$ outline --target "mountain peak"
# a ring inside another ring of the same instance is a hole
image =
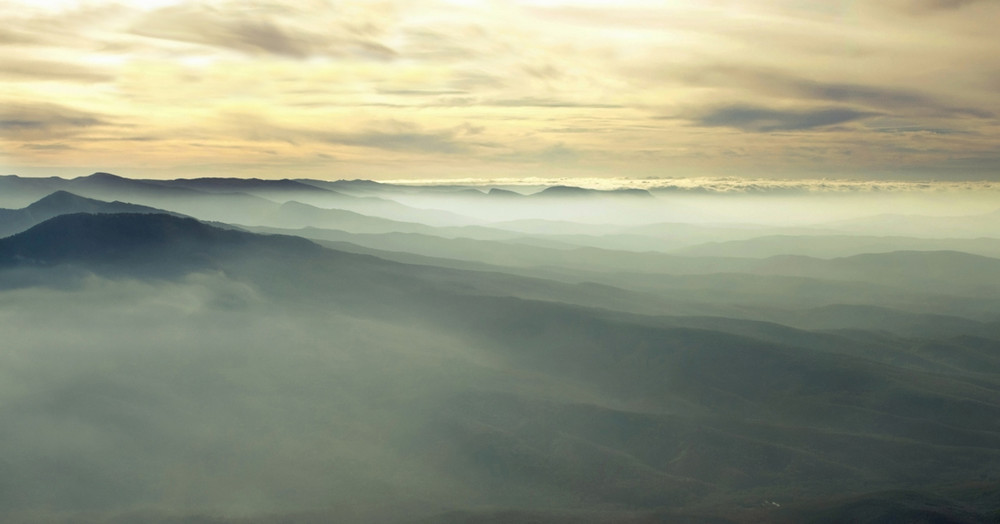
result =
[[[547,187],[535,195],[544,196],[580,196],[589,195],[595,193],[594,190],[573,186],[559,185]]]
[[[103,180],[107,180],[109,181],[114,180],[116,181],[121,180],[125,180],[125,178],[117,175],[105,172],[96,172],[88,176],[77,177],[82,179]]]
[[[574,186],[558,185],[548,187],[534,195],[552,197],[600,196],[617,196],[640,197],[652,197],[651,193],[645,189],[631,188],[626,188],[606,190],[591,189]]]
[[[74,213],[61,215],[41,223],[21,233],[0,240],[0,265],[51,265],[70,262],[114,264],[129,272],[144,267],[157,267],[171,272],[182,271],[195,267],[211,266],[213,257],[235,248],[252,245],[285,252],[306,249],[320,249],[314,243],[301,238],[257,235],[250,233],[213,227],[193,219],[165,214],[121,213],[113,214]]]
[[[29,205],[26,209],[34,211],[44,209],[51,209],[62,210],[70,208],[79,208],[81,205],[86,206],[98,206],[105,203],[104,202],[80,196],[64,190],[58,190],[40,199]]]
[[[523,197],[523,195],[514,191],[498,188],[491,188],[487,194],[492,197],[497,197],[512,198]]]
[[[620,196],[641,197],[639,198],[647,197],[651,198],[654,196],[648,190],[639,188],[622,188],[609,191],[608,193],[612,195]]]
[[[224,192],[250,191],[299,192],[332,193],[334,192],[316,186],[290,179],[230,178],[219,177],[204,177],[189,179],[180,179],[159,182],[164,185],[217,193]]]

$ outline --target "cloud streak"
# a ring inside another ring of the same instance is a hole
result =
[[[0,136],[9,139],[29,139],[41,137],[68,136],[96,126],[103,125],[107,122],[95,114],[55,104],[43,103],[13,105],[0,109]]]
[[[697,69],[681,76],[685,81],[698,86],[728,86],[743,89],[777,98],[790,98],[821,103],[846,103],[855,104],[879,111],[915,116],[992,118],[995,114],[987,109],[957,105],[944,101],[937,97],[906,87],[890,87],[844,82],[829,82],[810,79],[771,68],[756,68],[744,66],[715,66]]]
[[[426,130],[415,124],[396,120],[364,124],[363,129],[355,130],[321,129],[290,126],[246,115],[233,115],[228,118],[231,125],[243,128],[242,134],[251,140],[262,141],[310,142],[385,150],[386,151],[432,153],[450,155],[465,153],[471,151],[471,145],[462,140],[461,136],[475,134],[482,130],[467,125],[450,129]]]
[[[30,60],[9,57],[0,59],[0,66],[6,78],[18,78],[29,81],[64,81],[88,83],[104,83],[113,81],[115,76],[92,67],[85,67],[71,63],[39,60],[34,59]]]
[[[151,12],[134,27],[134,33],[143,36],[228,49],[251,55],[273,55],[286,58],[303,59],[315,56],[340,56],[346,54],[381,59],[391,59],[397,54],[394,50],[372,39],[346,34],[343,28],[328,28],[328,32],[321,34],[306,28],[287,25],[279,19],[269,19],[262,16],[251,16],[235,10],[222,11],[199,5],[184,4],[164,8]]]
[[[958,10],[975,4],[988,3],[986,0],[904,0],[896,2],[899,7],[913,13],[923,13]]]
[[[691,124],[704,127],[728,127],[748,132],[803,131],[856,121],[878,115],[875,113],[858,111],[847,108],[830,108],[811,110],[783,110],[747,105],[734,105],[711,109],[690,118]]]

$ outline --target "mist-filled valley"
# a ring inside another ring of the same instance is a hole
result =
[[[988,523],[1000,520],[1000,195],[995,188],[899,187],[690,189],[664,184],[608,189],[547,185],[394,184],[365,181],[222,179],[139,180],[99,173],[72,179],[0,176],[0,513],[4,522],[182,523],[356,522],[367,523],[566,522],[796,523],[877,522]]]

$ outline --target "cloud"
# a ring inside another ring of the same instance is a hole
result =
[[[176,6],[159,10],[151,14],[134,29],[136,33],[143,36],[228,48],[248,53],[268,53],[298,58],[303,58],[312,53],[312,45],[301,37],[292,38],[281,28],[270,22],[263,20],[244,20],[237,18],[223,19],[218,13],[189,6]]]
[[[22,144],[21,148],[37,151],[66,151],[75,150],[76,148],[63,143],[41,144]]]
[[[894,147],[909,147],[942,160],[991,151],[996,135],[995,59],[998,43],[985,32],[994,3],[979,0],[900,0],[845,2],[652,2],[458,2],[431,0],[322,0],[282,1],[190,0],[147,3],[99,1],[33,8],[28,0],[18,0],[0,9],[10,22],[0,33],[0,78],[10,101],[47,100],[95,112],[91,115],[9,118],[4,133],[45,144],[45,128],[77,149],[60,157],[61,162],[88,165],[105,160],[127,135],[164,137],[155,144],[115,154],[120,169],[150,166],[151,175],[184,174],[190,165],[240,164],[261,177],[262,139],[291,165],[333,154],[353,167],[372,166],[372,176],[395,176],[393,169],[417,175],[412,153],[427,153],[426,173],[472,171],[501,176],[511,166],[496,155],[508,151],[533,151],[555,143],[604,161],[609,173],[626,167],[636,173],[707,174],[759,169],[783,174],[827,172],[835,163],[852,172],[897,162]],[[850,125],[852,133],[797,134],[789,145],[759,133],[829,128]],[[273,121],[259,129],[239,129],[225,120],[237,111]],[[475,138],[455,129],[464,121],[488,128]],[[565,159],[537,160],[538,173]],[[412,129],[383,124],[394,119],[414,122]],[[14,148],[25,161],[38,163],[27,148]],[[649,120],[655,114],[671,114],[673,122]],[[749,131],[740,139],[724,128]]]
[[[860,7],[883,27],[889,36],[905,38],[910,48],[897,47],[901,55],[908,52],[920,62],[907,62],[922,67],[928,61],[936,62],[944,69],[952,70],[971,69],[982,63],[992,66],[998,49],[995,34],[995,21],[1000,14],[1000,3],[992,0],[886,0],[858,3]],[[891,44],[892,40],[885,40]]]
[[[596,102],[577,101],[564,98],[553,97],[547,98],[540,97],[506,98],[493,99],[487,97],[465,96],[447,96],[462,93],[445,91],[433,92],[407,92],[399,93],[391,91],[380,91],[380,93],[389,94],[423,95],[427,96],[438,95],[435,100],[418,104],[417,107],[481,107],[553,109],[572,108],[595,109],[621,109],[627,107],[620,104],[612,104]]]
[[[622,105],[597,103],[577,102],[563,99],[547,98],[540,98],[528,97],[530,98],[510,99],[505,99],[485,102],[480,105],[504,107],[526,107],[549,108],[597,108],[606,109],[622,108]]]
[[[847,108],[833,108],[806,110],[782,110],[750,105],[732,105],[708,110],[691,117],[691,122],[695,125],[703,127],[728,127],[750,132],[794,131],[812,129],[850,122],[873,116],[877,113],[859,111]]]
[[[477,48],[473,43],[485,40],[482,29],[457,26],[442,28],[441,27],[427,28],[401,27],[399,31],[401,39],[404,43],[405,53],[408,58],[452,62],[472,60],[483,56],[489,50]]]
[[[311,54],[313,50],[310,42],[291,36],[278,26],[265,21],[241,21],[227,25],[218,42],[245,51],[262,51],[279,55],[302,58]]]
[[[986,110],[969,107],[952,106],[933,97],[904,89],[885,88],[843,83],[825,83],[800,79],[787,82],[785,86],[791,91],[817,99],[839,102],[857,103],[872,107],[914,113],[928,112],[938,116],[970,116],[980,118],[989,118],[994,115]]]
[[[463,134],[470,134],[467,126],[437,130],[427,130],[413,123],[393,120],[372,125],[368,129],[359,131],[325,131],[299,130],[302,136],[326,143],[373,148],[394,151],[451,154],[470,152],[470,146],[457,137]]]
[[[18,6],[16,2],[0,3],[0,15],[4,18],[6,27],[0,30],[0,45],[17,45],[19,53],[28,50],[28,46],[48,46],[54,49],[71,49],[75,51],[99,47],[99,43],[106,40],[114,30],[112,28],[122,20],[128,18],[133,10],[122,3],[80,2],[72,2],[75,6],[70,7],[68,1],[65,9],[38,9],[33,6]]]
[[[247,115],[229,115],[229,125],[238,126],[241,132],[247,139],[258,141],[313,142],[330,144],[371,148],[393,151],[452,154],[464,153],[471,150],[471,146],[458,137],[481,133],[483,128],[476,128],[465,124],[451,128],[428,130],[416,124],[395,120],[371,123],[364,129],[356,131],[331,130],[292,126],[269,121],[259,116]]]
[[[641,6],[611,3],[604,5],[581,6],[570,3],[560,6],[543,6],[526,8],[524,12],[547,22],[552,21],[570,26],[584,26],[598,29],[617,28],[632,31],[641,30],[662,31],[666,26],[675,31],[697,31],[703,29],[706,15],[718,15],[719,10],[709,3],[686,2],[666,3],[660,2],[653,6]]]
[[[469,151],[468,146],[456,140],[453,132],[396,132],[368,131],[357,133],[320,133],[315,135],[322,140],[330,143],[374,148],[398,151],[415,151],[420,152],[454,154]]]
[[[453,71],[449,84],[459,90],[470,91],[501,89],[508,87],[510,79],[496,74],[483,71]]]
[[[937,11],[944,11],[957,10],[974,4],[983,3],[987,3],[988,0],[901,0],[894,3],[906,11],[913,13],[925,13]]]
[[[535,190],[546,186],[569,185],[584,188],[602,190],[637,189],[686,192],[726,193],[774,192],[779,193],[862,193],[869,192],[936,193],[951,191],[994,192],[1000,195],[1000,183],[985,181],[918,181],[843,179],[783,179],[744,177],[662,177],[645,178],[600,176],[596,177],[574,176],[570,177],[519,177],[422,179],[417,181],[403,179],[391,180],[386,183],[421,185],[437,185],[460,184],[483,188],[502,186],[520,186]],[[1000,161],[995,155],[994,161]]]
[[[9,139],[23,139],[46,138],[76,134],[82,130],[108,123],[96,114],[50,103],[6,103],[0,111],[0,136]]]
[[[979,118],[989,118],[994,115],[989,111],[977,108],[957,106],[941,101],[935,97],[904,88],[889,88],[847,83],[828,83],[787,76],[775,76],[771,81],[771,86],[778,91],[804,98],[833,102],[854,103],[887,111],[893,111],[903,114],[909,114],[951,117],[958,116],[969,116]]]
[[[851,83],[817,81],[774,69],[743,66],[714,66],[686,72],[678,76],[691,85],[722,87],[735,87],[771,96],[829,103],[847,103],[860,105],[883,112],[892,112],[900,116],[914,115],[921,116],[990,118],[994,114],[986,109],[956,105],[944,101],[934,96],[904,87],[888,87]]]
[[[0,45],[19,44],[34,44],[40,41],[38,37],[27,32],[9,27],[0,28]]]
[[[380,94],[398,96],[416,96],[420,97],[450,95],[458,95],[466,93],[462,90],[446,89],[379,89],[376,91]]]
[[[15,77],[22,80],[62,80],[75,82],[92,83],[109,82],[115,79],[114,75],[106,73],[92,67],[87,67],[64,62],[47,61],[35,58],[29,59],[24,59],[9,57],[5,57],[0,60],[0,69],[4,78],[9,80]]]
[[[986,153],[956,154],[952,153],[945,161],[934,161],[907,167],[908,171],[932,176],[953,175],[957,174],[964,177],[972,176],[985,179],[995,179],[997,174],[1000,170],[1000,154],[988,152]]]
[[[276,16],[268,17],[256,16],[235,8],[222,10],[199,5],[178,5],[164,8],[151,12],[132,29],[137,35],[227,49],[253,55],[271,55],[288,58],[301,59],[317,56],[338,56],[346,54],[378,59],[389,59],[397,56],[394,50],[374,40],[342,26],[324,28],[329,32],[319,33],[303,27],[302,20],[309,17],[291,17],[291,22]]]
[[[573,164],[579,161],[585,156],[585,152],[580,150],[569,147],[561,143],[537,149],[521,150],[495,156],[494,159],[505,162],[526,163],[541,163],[559,165]],[[565,184],[564,180],[561,184]]]

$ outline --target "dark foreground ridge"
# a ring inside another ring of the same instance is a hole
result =
[[[74,262],[116,265],[126,267],[131,264],[150,265],[165,267],[175,263],[180,268],[209,261],[212,255],[223,254],[234,248],[251,247],[285,250],[321,250],[319,246],[303,238],[273,235],[262,235],[210,226],[193,219],[163,214],[120,213],[112,214],[73,213],[58,216],[45,221],[21,233],[0,240],[0,266],[25,265],[46,266]]]

